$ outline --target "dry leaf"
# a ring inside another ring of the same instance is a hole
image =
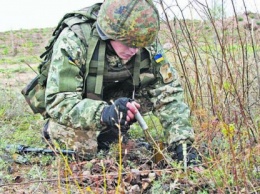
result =
[[[143,181],[142,182],[142,189],[144,190],[148,188],[150,184],[149,182]]]
[[[149,177],[150,182],[152,182],[154,179],[155,181],[156,175],[155,173],[149,173],[148,177]]]
[[[130,183],[132,181],[133,177],[134,176],[130,173],[126,174],[126,175],[124,179],[125,182]]]
[[[131,186],[130,191],[129,189],[129,193],[141,193],[140,187],[136,184],[136,185]]]

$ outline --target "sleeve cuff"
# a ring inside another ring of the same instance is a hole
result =
[[[96,122],[96,126],[98,130],[101,130],[103,126],[101,122],[101,118],[102,112],[104,108],[106,105],[105,101],[104,103],[100,104],[100,105],[97,109],[96,114],[95,112],[95,117],[94,118]]]

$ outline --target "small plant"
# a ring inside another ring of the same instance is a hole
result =
[[[7,47],[3,49],[2,54],[4,55],[8,55],[9,53],[9,47],[8,49]]]
[[[250,13],[249,16],[252,20],[253,19],[255,18],[255,14],[254,13]]]
[[[172,178],[170,175],[163,173],[160,179],[153,182],[153,184],[151,190],[152,193],[159,193],[160,191],[164,191],[165,194],[178,193],[180,192],[176,189],[174,193],[174,190],[171,191],[171,183],[173,183]]]
[[[240,18],[239,16],[238,21],[240,21],[240,22],[244,20],[241,16]]]
[[[205,30],[209,30],[211,28],[209,26],[205,26],[204,28]]]
[[[144,116],[144,120],[145,120],[148,126],[148,129],[153,138],[154,138],[157,140],[159,140],[164,141],[166,137],[164,137],[164,131],[162,126],[158,118],[152,114],[148,113],[150,114]],[[134,123],[131,127],[131,131],[130,129],[128,132],[132,138],[136,139],[140,138],[144,138],[144,134],[143,130],[139,125],[138,123]]]
[[[41,179],[46,178],[47,172],[42,170],[38,165],[34,165],[27,174],[28,178],[31,179],[36,179],[34,180],[38,179]]]

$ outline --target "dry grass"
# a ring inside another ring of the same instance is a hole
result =
[[[161,38],[163,44],[167,43],[168,50],[167,55],[180,74],[181,80],[185,89],[186,99],[192,110],[192,122],[197,135],[195,145],[203,156],[203,164],[206,168],[202,175],[189,170],[186,174],[180,170],[180,166],[172,164],[170,171],[159,169],[156,173],[156,179],[145,189],[138,191],[144,193],[149,191],[155,193],[165,191],[165,193],[256,193],[260,192],[260,138],[259,134],[260,124],[260,98],[259,65],[260,47],[259,26],[257,22],[258,14],[253,14],[236,15],[232,18],[215,19],[211,14],[209,7],[205,7],[204,12],[207,17],[206,21],[181,20],[169,21],[165,20],[162,25]],[[39,146],[45,145],[40,136],[42,120],[30,112],[19,91],[34,74],[25,63],[36,64],[50,34],[52,29],[36,29],[0,33],[0,66],[1,86],[0,100],[1,148],[10,143],[16,143]],[[27,192],[32,193],[70,193],[102,192],[113,193],[118,177],[110,174],[113,168],[117,173],[118,167],[116,158],[100,158],[90,163],[86,162],[76,166],[61,157],[34,156],[29,158],[32,162],[27,166],[9,162],[10,160],[3,157],[4,153],[2,150],[0,163],[0,191],[11,193]],[[137,180],[137,172],[144,175],[138,182],[141,189],[147,186],[146,179],[150,175],[146,168],[154,171],[155,166],[136,166],[132,160],[127,162],[122,170],[122,182],[121,189],[128,185],[132,190],[136,189],[128,182]],[[73,176],[79,176],[81,172],[88,176],[88,170],[94,168],[100,170],[99,179],[93,179],[92,175],[83,180],[77,177],[76,184]],[[250,22],[253,16],[255,20],[255,27]],[[98,180],[96,184],[92,184],[92,180]],[[137,136],[140,132],[132,132]],[[129,169],[136,169],[135,173]],[[10,65],[19,63],[22,65]],[[73,175],[69,175],[69,170]]]

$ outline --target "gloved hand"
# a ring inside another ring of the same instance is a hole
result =
[[[135,115],[140,107],[140,104],[136,103],[136,102],[131,100],[130,98],[123,97],[118,99],[111,105],[104,107],[101,117],[101,122],[105,123],[107,125],[112,127],[116,124],[123,126],[132,124],[135,120]]]
[[[201,159],[202,159],[200,155],[199,155],[197,150],[195,148],[188,144],[187,147],[187,165],[190,166],[192,165],[195,166],[201,163]],[[183,144],[179,144],[175,149],[174,151],[175,153],[173,158],[175,159],[179,162],[183,161],[184,158],[183,153]]]

